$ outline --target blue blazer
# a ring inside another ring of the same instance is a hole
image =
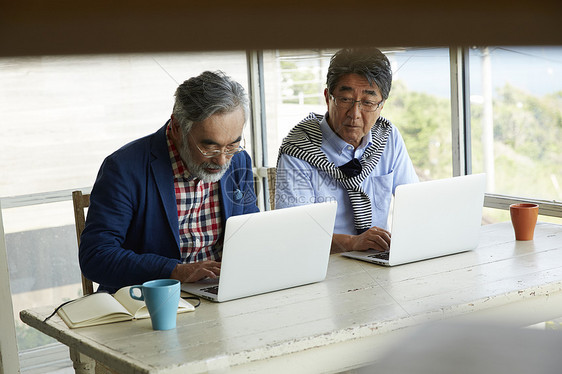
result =
[[[155,133],[129,143],[106,158],[101,167],[91,193],[85,229],[82,234],[79,252],[79,263],[84,276],[101,285],[98,290],[113,292],[124,286],[138,284],[154,279],[169,278],[173,269],[180,262],[179,226],[172,168],[166,141],[166,124]],[[221,205],[223,227],[229,217],[258,211],[254,189],[250,156],[245,151],[233,156],[229,169],[220,181]]]

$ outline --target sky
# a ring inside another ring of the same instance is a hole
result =
[[[507,82],[532,94],[540,96],[562,90],[562,46],[554,47],[489,47],[491,58],[492,79],[494,88],[503,87]],[[394,79],[406,81],[410,90],[427,92],[443,97],[450,97],[449,68],[449,56],[447,48],[428,48],[411,50],[405,53],[392,53],[388,55],[393,65]],[[481,68],[482,54],[480,48],[471,48],[469,61],[470,71],[471,95],[481,95]]]

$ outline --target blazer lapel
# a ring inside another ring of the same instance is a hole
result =
[[[151,146],[151,150],[153,158],[151,162],[151,169],[158,192],[163,205],[168,222],[176,241],[178,250],[180,249],[179,234],[179,226],[177,214],[177,205],[175,195],[173,175],[170,158],[168,152],[166,137],[166,130],[167,122],[165,126],[160,129],[154,136]]]

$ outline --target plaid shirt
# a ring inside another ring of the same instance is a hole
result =
[[[174,176],[174,183],[178,214],[181,258],[182,262],[189,263],[207,260],[219,260],[222,249],[222,222],[219,197],[219,182],[203,182],[193,177],[188,171],[170,137],[170,124],[167,128],[167,143]]]

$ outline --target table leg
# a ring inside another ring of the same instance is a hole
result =
[[[96,364],[94,360],[87,356],[79,352],[75,348],[70,348],[70,357],[73,363],[73,367],[76,374],[95,374],[95,368]]]

